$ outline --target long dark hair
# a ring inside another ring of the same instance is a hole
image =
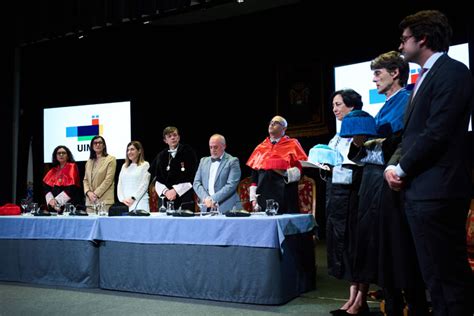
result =
[[[52,157],[52,166],[55,167],[59,165],[59,161],[57,159],[57,153],[59,149],[63,149],[66,151],[67,155],[67,162],[75,162],[73,155],[69,149],[69,148],[63,145],[59,145],[53,150]]]

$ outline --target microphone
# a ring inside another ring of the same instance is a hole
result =
[[[133,210],[131,211],[129,211],[129,215],[134,216],[148,216],[150,215],[149,212],[148,212],[144,210],[137,210],[138,205],[141,200],[148,191],[149,186],[147,186],[147,188],[136,202],[136,204]],[[152,183],[156,180],[156,176],[149,182]]]
[[[182,202],[177,211],[170,215],[175,216],[185,217],[194,216],[194,210],[188,210],[184,209],[183,211],[182,207],[183,205],[192,204],[194,204],[194,201],[189,201],[185,202]]]
[[[192,204],[196,203],[193,201],[189,201],[181,203],[181,205],[180,205],[178,210],[181,210],[183,205]],[[193,209],[192,211],[194,211]]]

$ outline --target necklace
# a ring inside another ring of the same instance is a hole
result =
[[[169,153],[168,166],[167,164],[166,171],[169,171],[170,169],[170,165],[171,161],[173,158],[171,154],[172,153]]]
[[[175,156],[177,153],[177,152],[179,145],[175,148],[173,149],[172,150],[170,146],[170,149],[168,151],[169,155],[168,164],[166,168],[166,171],[169,171],[170,169],[170,165],[171,161]]]
[[[58,169],[56,173],[56,178],[58,183],[61,184],[63,180],[63,174],[62,169],[65,167],[60,165],[59,164]]]
[[[166,169],[166,171],[170,171],[170,164],[173,158],[173,157],[171,153],[169,153],[169,157],[168,162]],[[180,169],[183,173],[185,170],[185,166],[184,162],[181,162],[181,167]]]

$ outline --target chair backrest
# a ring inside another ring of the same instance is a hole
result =
[[[298,184],[299,204],[301,214],[302,213],[309,213],[316,217],[316,185],[315,180],[311,178],[304,175],[300,180]]]
[[[249,189],[251,182],[251,177],[247,177],[243,179],[239,182],[237,189],[237,191],[238,195],[241,202],[244,210],[248,211],[252,211],[251,203],[249,201]]]
[[[149,204],[150,212],[156,212],[158,209],[158,194],[156,193],[155,186],[155,182],[151,183],[148,190],[149,192]]]
[[[298,183],[299,205],[301,213],[310,213],[316,216],[316,185],[315,180],[307,176],[303,176]],[[240,181],[237,190],[240,199],[242,203],[243,208],[248,211],[252,211],[251,203],[249,201],[249,189],[251,182],[251,177],[246,177]]]
[[[471,207],[471,208],[468,214],[466,226],[467,236],[467,244],[468,260],[472,270],[474,273],[474,207]]]

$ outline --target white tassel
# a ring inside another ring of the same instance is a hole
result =
[[[256,192],[257,190],[257,186],[250,186],[249,189],[249,197],[250,201],[254,201],[257,200],[257,196]]]
[[[301,176],[301,172],[300,172],[299,168],[295,167],[294,167],[287,169],[288,184],[289,183],[296,182],[300,180]]]

